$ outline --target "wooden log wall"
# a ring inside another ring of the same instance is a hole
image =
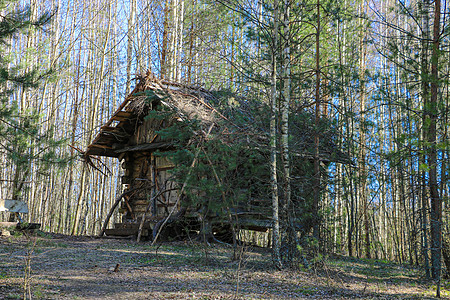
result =
[[[132,145],[138,145],[151,143],[156,142],[160,142],[161,140],[160,136],[158,136],[156,132],[168,125],[165,124],[170,123],[166,120],[155,119],[147,119],[143,121],[143,122],[137,129],[134,136],[131,137],[129,144]]]
[[[151,214],[147,214],[147,219],[159,219],[168,214],[170,210],[176,202],[178,198],[178,190],[172,190],[176,187],[175,183],[170,180],[170,174],[169,170],[173,168],[173,165],[167,158],[155,156],[151,153],[147,152],[128,152],[124,157],[124,161],[122,165],[125,169],[124,183],[127,185],[127,189],[131,190],[136,189],[128,198],[124,200],[121,206],[121,210],[124,214],[124,221],[139,221],[146,210],[150,200],[155,194],[165,190],[171,190],[162,194],[152,204]]]

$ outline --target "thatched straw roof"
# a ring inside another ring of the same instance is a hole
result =
[[[175,83],[159,80],[149,72],[145,76],[141,76],[134,90],[130,93],[112,116],[100,129],[99,133],[85,151],[83,156],[97,155],[101,156],[118,157],[123,151],[117,149],[117,145],[126,143],[129,138],[137,127],[143,120],[153,105],[160,105],[174,112],[178,120],[190,120],[195,118],[206,125],[214,123],[221,115],[212,106],[208,104],[214,97],[211,93],[201,88],[190,87]],[[148,98],[152,99],[151,103]]]
[[[252,148],[262,149],[268,146],[270,138],[268,124],[264,120],[266,116],[258,119],[254,114],[254,108],[248,107],[254,104],[242,99],[237,99],[233,96],[234,106],[227,106],[223,111],[224,116],[210,104],[221,102],[211,92],[201,88],[191,87],[158,79],[149,72],[144,76],[140,76],[136,86],[112,116],[100,129],[99,133],[88,147],[84,154],[85,160],[90,161],[90,156],[98,156],[119,157],[123,152],[130,151],[161,149],[168,146],[167,142],[157,142],[145,145],[145,149],[134,146],[127,145],[130,138],[152,109],[159,105],[173,113],[173,117],[180,121],[196,119],[202,123],[204,134],[212,124],[217,124],[221,121],[219,126],[215,126],[215,133],[221,133],[221,137],[225,142],[233,143],[239,140],[244,141]],[[312,159],[313,155],[311,149],[314,134],[309,125],[292,123],[291,127],[294,138],[291,142],[291,155],[299,156]],[[333,142],[326,138],[327,133],[322,132],[320,155],[320,160],[348,163],[349,159],[338,148]],[[270,113],[270,109],[266,107],[261,107],[256,110],[262,115]],[[241,120],[239,126],[234,123],[237,119]]]

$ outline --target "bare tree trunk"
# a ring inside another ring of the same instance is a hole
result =
[[[422,26],[423,30],[421,56],[421,93],[423,109],[423,120],[421,137],[424,141],[426,138],[426,131],[425,127],[426,113],[425,107],[428,107],[429,89],[429,71],[428,63],[429,31],[429,5],[427,0],[425,0],[421,3],[422,15]],[[427,231],[428,221],[427,223],[428,208],[427,201],[426,178],[425,171],[422,166],[426,164],[426,153],[420,155],[418,168],[420,173],[421,191],[420,195],[421,199],[421,212],[422,246],[422,256],[423,254],[425,273],[427,278],[431,277],[429,265],[428,236]]]
[[[371,258],[370,249],[370,224],[368,208],[368,202],[367,179],[368,175],[366,163],[366,131],[367,129],[365,125],[366,113],[365,114],[366,106],[366,98],[367,98],[365,86],[365,82],[366,61],[367,49],[364,42],[366,35],[366,27],[361,25],[363,31],[361,34],[359,47],[360,51],[359,67],[360,93],[360,112],[362,120],[361,121],[359,134],[360,138],[359,145],[359,164],[360,164],[358,181],[359,189],[359,198],[361,201],[363,213],[364,231],[364,242],[365,258]],[[359,9],[362,15],[363,5],[361,2]]]
[[[283,93],[282,102],[280,106],[281,114],[281,154],[283,166],[284,189],[283,193],[284,197],[283,206],[283,213],[285,216],[284,233],[286,233],[286,238],[287,246],[289,250],[287,259],[288,263],[293,263],[293,255],[296,249],[296,234],[293,217],[294,217],[291,199],[290,165],[289,148],[289,116],[291,92],[291,82],[290,73],[291,69],[290,44],[290,0],[284,0],[283,21],[283,59],[282,65],[283,69]]]
[[[125,94],[127,95],[130,93],[131,87],[131,70],[133,59],[133,48],[135,33],[135,26],[136,4],[136,0],[131,0],[130,3],[130,15],[128,21],[127,44],[127,78]]]
[[[178,18],[179,21],[177,29],[177,38],[178,42],[177,47],[178,48],[177,53],[176,62],[177,60],[176,71],[176,81],[181,83],[182,63],[183,63],[182,59],[183,41],[184,19],[184,7],[185,3],[183,2],[186,0],[178,0],[180,1],[179,5]]]
[[[273,18],[274,22],[273,35],[273,43],[271,49],[272,62],[271,69],[271,96],[270,100],[272,109],[270,123],[270,159],[271,177],[272,199],[272,218],[273,223],[272,232],[273,230],[272,239],[272,259],[274,264],[277,268],[281,268],[282,266],[280,254],[280,235],[279,212],[278,184],[277,175],[277,150],[276,145],[277,137],[276,120],[278,112],[277,105],[277,64],[278,34],[279,4],[278,0],[274,0],[274,14]]]
[[[71,232],[71,235],[77,235],[78,233],[79,222],[82,209],[82,204],[84,196],[84,192],[86,183],[86,172],[84,164],[82,168],[82,173],[80,185],[80,188],[77,200],[77,205],[75,211],[75,215],[73,220],[73,224]]]
[[[320,68],[320,33],[321,29],[320,18],[320,0],[317,0],[316,7],[317,5],[317,22],[315,47],[316,49],[315,57],[316,69],[315,73],[316,78],[315,95],[315,120],[314,143],[314,177],[313,182],[314,182],[313,219],[314,217],[313,226],[313,236],[317,239],[319,239],[319,221],[318,210],[320,198],[320,169],[319,146],[319,131],[320,109]]]
[[[169,54],[168,75],[168,79],[172,81],[176,79],[177,57],[177,53],[178,47],[177,48],[178,37],[177,32],[179,21],[179,15],[178,10],[179,0],[171,0],[171,9],[172,17],[171,22],[169,27],[170,29],[170,33]]]
[[[440,0],[435,0],[433,32],[433,38],[431,64],[430,106],[426,107],[427,111],[427,118],[429,118],[429,126],[427,129],[427,141],[430,146],[428,157],[428,169],[429,183],[431,202],[431,234],[432,246],[431,250],[432,260],[432,277],[439,281],[441,273],[441,244],[442,234],[441,230],[442,214],[442,200],[439,195],[437,177],[437,151],[436,147],[437,140],[436,125],[438,114],[438,93],[439,83],[438,70],[440,46],[440,28],[441,4]],[[438,286],[437,297],[440,297],[439,284]]]
[[[167,70],[168,52],[169,24],[169,0],[165,0],[164,5],[164,15],[163,30],[162,45],[160,63],[160,77],[163,79],[167,78]]]

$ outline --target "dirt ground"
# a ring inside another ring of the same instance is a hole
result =
[[[152,248],[149,243],[137,243],[131,240],[118,240],[43,234],[31,237],[20,236],[0,237],[0,299],[23,299],[27,260],[30,262],[31,277],[27,281],[30,285],[29,291],[33,299],[432,299],[433,287],[420,278],[420,272],[412,268],[387,262],[371,260],[360,260],[344,257],[327,259],[320,269],[313,268],[301,271],[275,270],[270,264],[270,253],[267,249],[253,248],[246,248],[240,260],[232,260],[232,248],[222,245],[213,245],[206,247],[202,244],[180,242],[163,244]],[[446,296],[450,295],[444,284],[442,294]]]

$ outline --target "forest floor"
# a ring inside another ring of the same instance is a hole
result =
[[[34,299],[432,299],[435,287],[423,280],[419,271],[408,266],[377,260],[366,260],[343,257],[325,259],[320,268],[313,268],[306,270],[276,270],[271,265],[270,252],[266,249],[247,247],[239,260],[232,261],[233,249],[226,246],[216,244],[206,248],[202,243],[175,242],[162,244],[158,247],[151,247],[149,243],[137,243],[131,240],[118,240],[43,234],[39,234],[32,237],[18,236],[0,237],[0,299],[23,299],[25,271],[28,260],[30,267],[29,291]],[[450,296],[450,283],[443,282],[442,294],[445,298]]]

